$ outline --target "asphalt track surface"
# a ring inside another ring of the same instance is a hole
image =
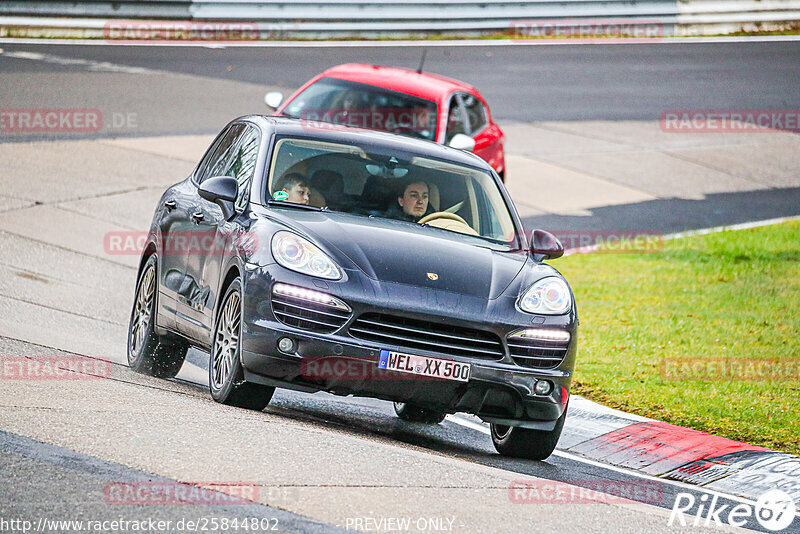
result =
[[[581,124],[591,121],[650,121],[657,130],[661,112],[675,109],[800,110],[800,41],[672,44],[428,47],[425,70],[472,82],[489,101],[495,119],[503,125],[554,121]],[[100,133],[28,133],[3,136],[3,141],[216,133],[233,117],[253,113],[268,113],[262,97],[269,88],[288,93],[330,65],[348,62],[368,62],[381,65],[417,67],[423,47],[257,47],[50,45],[0,43],[0,74],[0,105],[4,108],[85,108],[102,110],[107,124]],[[794,184],[747,191],[726,191],[695,197],[680,190],[654,200],[594,208],[591,219],[581,216],[547,214],[524,219],[527,228],[585,229],[649,231],[667,233],[800,215],[800,188]],[[136,118],[133,125],[124,120],[130,113]],[[608,140],[597,130],[588,135]]]
[[[143,471],[0,430],[0,472],[5,480],[0,501],[0,517],[25,517],[35,521],[39,517],[90,518],[94,520],[141,520],[145,517],[156,520],[197,521],[205,517],[252,517],[278,521],[282,532],[333,532],[346,530],[277,508],[255,504],[243,506],[109,506],[101,490],[86,490],[121,481],[128,483],[170,482],[169,480]],[[561,456],[558,451],[543,463],[502,457],[493,450],[489,437],[479,430],[459,423],[461,416],[450,417],[438,426],[404,422],[395,417],[390,403],[370,399],[338,397],[324,393],[306,394],[278,389],[265,413],[294,422],[299,421],[333,432],[344,432],[374,440],[384,440],[409,446],[522,475],[589,488],[619,483],[620,487],[646,486],[653,489],[656,496],[648,498],[644,503],[670,511],[678,493],[691,493],[698,501],[710,493],[679,482],[649,478],[628,470],[610,467]],[[155,381],[160,390],[207,399],[205,383],[177,381]],[[18,341],[0,338],[0,348],[18,353],[30,350],[56,355],[58,351],[32,346],[21,349]],[[130,371],[114,369],[114,380],[129,386],[144,386],[143,381]],[[574,532],[569,515],[582,512],[593,513],[580,504],[565,504],[563,532]],[[664,532],[726,532],[702,525],[706,516],[702,516],[698,527],[685,529],[674,527]],[[199,366],[207,366],[207,355],[194,350],[189,353],[189,361]],[[730,509],[743,501],[720,494],[716,505]],[[176,454],[192,455],[193,444],[186,442]],[[617,532],[643,532],[632,525],[620,524]],[[357,458],[330,457],[331,462],[359,462]],[[770,532],[751,521],[747,528],[757,531]],[[147,433],[148,428],[134,429],[129,439],[136,440],[136,432]],[[508,531],[499,524],[496,531]],[[539,532],[534,524],[529,532]],[[296,454],[302,458],[304,451],[297,450]],[[689,527],[694,517],[686,519]]]
[[[429,50],[426,66],[428,70],[472,81],[490,101],[495,117],[501,121],[574,120],[656,120],[663,109],[695,108],[800,109],[800,43],[736,44],[515,47],[465,47]],[[134,110],[142,119],[133,136],[216,132],[232,116],[265,111],[261,98],[266,87],[292,89],[329,65],[353,61],[416,67],[420,48],[280,48],[122,47],[1,44],[0,63],[0,106],[5,107],[65,107],[61,102],[124,112]],[[279,391],[267,411],[294,420],[302,420],[331,430],[342,429],[375,439],[399,442],[512,472],[558,481],[639,481],[639,475],[556,455],[544,462],[529,462],[499,457],[484,433],[449,419],[437,427],[397,421],[388,402]],[[152,476],[51,445],[0,432],[3,472],[16,476],[5,480],[0,511],[11,511],[15,502],[32,515],[39,506],[66,506],[63,496],[79,488],[86,477],[131,478]],[[103,64],[120,65],[171,74],[161,89],[144,95]],[[250,515],[272,517],[281,513],[286,530],[313,531],[333,528],[283,511],[254,505]],[[196,86],[196,77],[224,82],[240,89],[217,99]],[[9,57],[10,52],[79,59],[99,67],[87,75],[85,65]],[[665,483],[660,507],[670,509],[679,490],[700,493],[682,485]],[[188,386],[198,396],[207,395],[202,384],[163,383],[166,389]],[[205,368],[207,355],[192,350],[189,361]],[[166,517],[184,517],[186,510],[162,510]],[[57,484],[29,485],[32,480],[58,480]],[[646,216],[658,222],[658,213],[651,208]],[[9,138],[17,142],[43,136]],[[93,503],[101,514],[102,498]]]
[[[744,43],[600,45],[431,47],[426,54],[425,70],[472,82],[490,103],[495,118],[502,121],[585,120],[656,120],[665,109],[800,109],[800,42]],[[324,69],[339,63],[358,62],[417,68],[423,47],[272,48],[242,47],[215,48],[185,47],[1,45],[8,51],[23,50],[189,75],[275,87],[295,88]],[[152,94],[151,107],[169,117],[177,110],[184,119],[181,123],[152,125],[154,133],[216,132],[221,125],[210,115],[197,113],[196,102],[159,99]],[[81,85],[65,85],[56,78],[60,72],[80,70],[81,66],[42,64],[4,59],[1,70],[53,73],[50,93],[68,99],[70,95],[87,100]],[[256,103],[219,100],[216,105],[229,116],[250,105],[261,114],[265,109],[260,98]],[[112,79],[104,88],[125,108],[127,87],[115,86]],[[2,95],[7,97],[22,88],[3,84]],[[180,90],[181,79],[173,81]]]

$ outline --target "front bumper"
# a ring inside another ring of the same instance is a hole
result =
[[[481,310],[473,310],[476,303],[460,302],[458,307],[448,306],[438,310],[431,307],[430,300],[421,303],[417,309],[411,304],[400,309],[386,307],[385,302],[416,302],[402,299],[404,295],[384,293],[405,290],[377,283],[357,272],[349,271],[345,281],[316,288],[309,278],[274,265],[250,270],[245,277],[245,289],[242,346],[242,361],[247,381],[304,391],[326,391],[340,395],[357,395],[392,401],[408,402],[439,411],[473,413],[491,422],[550,429],[565,409],[574,364],[577,341],[577,321],[576,317],[550,317],[548,327],[558,326],[572,331],[572,339],[566,356],[560,365],[551,369],[531,369],[516,365],[508,355],[497,361],[447,355],[357,339],[348,335],[348,327],[360,314],[369,311],[404,314],[433,321],[449,320],[465,324],[470,318],[492,316],[492,322],[471,321],[471,326],[494,330],[503,340],[507,332],[531,325],[530,319],[515,310],[512,302],[492,304],[509,315],[500,321],[498,309],[488,309],[484,300]],[[272,312],[270,297],[272,284],[277,281],[328,293],[346,301],[354,309],[351,318],[343,327],[330,334],[319,334],[288,326],[276,320]],[[470,363],[471,375],[468,382],[439,379],[378,369],[381,349]],[[548,395],[535,395],[534,384],[540,380],[549,380],[554,386]],[[284,353],[278,349],[278,340],[287,336],[295,342],[292,350]]]

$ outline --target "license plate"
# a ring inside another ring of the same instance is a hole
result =
[[[419,375],[465,382],[469,380],[471,372],[471,364],[463,363],[440,359],[401,353],[381,349],[379,368]]]

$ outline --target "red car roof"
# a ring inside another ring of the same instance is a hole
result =
[[[350,63],[333,67],[321,73],[319,77],[330,77],[377,86],[426,99],[436,101],[454,91],[476,91],[472,86],[461,81],[430,73],[418,73],[412,69],[392,67],[385,67],[356,63]]]

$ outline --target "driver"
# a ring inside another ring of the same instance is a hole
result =
[[[404,220],[411,222],[417,222],[428,213],[429,201],[429,189],[428,184],[422,181],[408,182],[403,189],[401,195],[397,197],[397,205],[393,204],[384,215],[389,218]]]

